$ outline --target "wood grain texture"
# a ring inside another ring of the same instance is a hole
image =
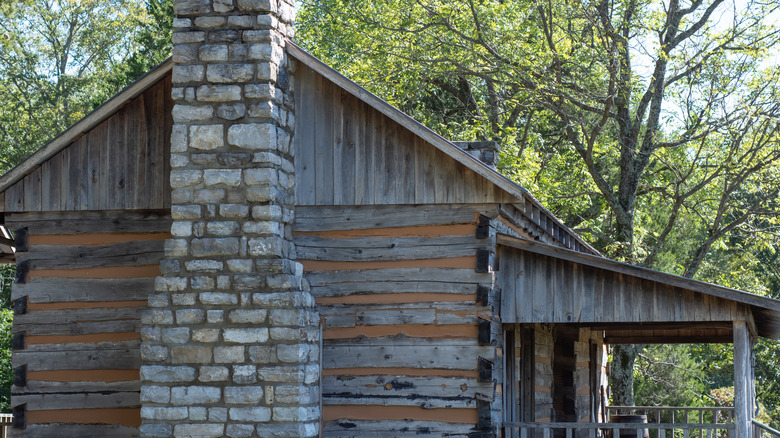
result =
[[[16,213],[6,213],[5,220],[6,227],[13,230],[23,227],[28,227],[29,235],[70,234],[119,233],[125,232],[134,233],[142,232],[149,233],[170,232],[171,219],[169,210],[149,210],[147,211],[99,211],[79,212],[71,211]]]
[[[669,323],[727,321],[743,318],[748,310],[746,306],[736,306],[729,300],[711,296],[705,300],[702,294],[683,288],[604,269],[583,265],[576,262],[502,246],[501,252],[502,258],[501,267],[498,273],[498,282],[502,289],[502,321],[509,323],[628,323],[638,324],[667,322]]]
[[[296,151],[296,178],[301,184],[296,191],[296,205],[353,205],[357,203],[370,204],[469,203],[502,202],[505,194],[503,190],[495,190],[494,184],[483,182],[485,178],[440,150],[391,118],[366,104],[352,94],[306,66],[301,65],[296,74],[296,127],[301,127],[294,139]],[[470,189],[464,188],[467,181]]]
[[[146,89],[123,106],[111,105],[111,111],[101,115],[101,121],[85,127],[80,136],[71,135],[67,144],[58,146],[50,151],[48,144],[41,152],[34,155],[32,161],[40,161],[36,167],[25,168],[23,178],[6,186],[5,210],[9,212],[27,212],[69,210],[81,211],[158,209],[170,207],[170,191],[168,182],[171,121],[170,75],[157,77],[155,83],[146,85]],[[23,170],[15,170],[0,179],[7,180]],[[20,168],[28,165],[26,161]]]

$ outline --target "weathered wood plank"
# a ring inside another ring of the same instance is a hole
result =
[[[493,218],[497,213],[498,206],[494,204],[474,204],[470,205],[450,205],[446,206],[428,205],[400,206],[356,206],[352,207],[334,206],[301,206],[296,209],[294,229],[298,232],[342,230],[416,226],[425,225],[445,225],[471,223],[476,223],[476,218],[479,213]]]
[[[116,392],[102,391],[100,392],[83,392],[72,394],[59,394],[55,393],[37,394],[30,393],[18,394],[14,394],[12,398],[12,405],[15,406],[23,404],[27,404],[27,410],[71,409],[75,407],[82,409],[109,408],[129,408],[141,406],[139,392]]]
[[[479,356],[492,357],[495,346],[478,346],[475,339],[462,340],[395,337],[393,338],[366,338],[357,343],[353,340],[340,341],[336,340],[328,340],[323,347],[323,368],[327,369],[342,368],[372,368],[401,367],[430,369],[469,370],[476,369],[477,363],[475,358]]]
[[[40,325],[73,323],[81,321],[101,321],[124,320],[136,320],[140,319],[141,307],[127,307],[123,308],[95,308],[73,309],[66,309],[46,311],[31,311],[25,314],[14,316],[14,329],[17,325],[33,324]]]
[[[34,277],[27,283],[13,285],[12,299],[17,299],[26,295],[31,303],[68,302],[92,302],[142,300],[146,299],[154,287],[154,278],[118,279],[92,279],[70,278]]]
[[[16,259],[21,262],[27,260],[31,260],[31,269],[67,269],[118,266],[136,266],[157,263],[163,258],[163,252],[164,240],[140,240],[139,241],[121,242],[108,245],[83,246],[71,245],[36,245],[31,247],[31,251],[19,254]]]
[[[341,101],[343,90],[337,88],[332,83],[328,83],[329,90],[331,119],[333,136],[332,139],[332,161],[333,165],[332,174],[333,198],[331,204],[336,205],[343,205],[343,194],[345,190],[352,190],[352,186],[345,187],[343,181],[345,170],[343,166],[344,136],[345,135],[343,122],[344,114]]]
[[[317,130],[315,137],[315,182],[315,200],[317,204],[326,205],[332,205],[333,173],[333,146],[332,141],[333,137],[332,114],[330,106],[328,81],[318,76],[314,76],[314,90],[316,98],[315,126]]]
[[[125,123],[126,111],[123,110],[112,116],[109,120],[109,134],[108,163],[110,163],[111,168],[106,186],[109,195],[106,201],[107,210],[117,210],[125,207],[126,185],[126,176],[129,165],[128,159],[127,150],[126,128]]]
[[[83,321],[65,322],[57,324],[20,323],[14,322],[13,328],[14,332],[25,332],[36,335],[45,336],[83,335],[94,334],[116,333],[139,332],[141,327],[141,320],[122,320],[110,321]]]
[[[470,297],[476,293],[476,283],[471,282],[461,283],[456,283],[444,281],[424,281],[420,280],[400,281],[379,281],[373,281],[338,283],[330,283],[322,286],[315,281],[311,287],[311,293],[316,297],[328,297],[373,294],[384,294],[415,293],[419,292],[432,293],[461,294]],[[303,274],[311,282],[308,272]]]
[[[472,284],[483,283],[492,283],[492,273],[477,273],[472,270],[466,269],[440,268],[392,268],[386,269],[343,271],[328,271],[310,272],[305,276],[313,286],[330,285],[337,283],[372,282],[392,281],[421,282],[468,283]]]
[[[316,189],[315,177],[316,173],[315,154],[316,143],[315,136],[316,129],[315,106],[314,73],[310,68],[302,67],[296,74],[295,84],[296,88],[296,120],[303,120],[308,122],[296,123],[296,134],[294,138],[297,148],[295,152],[296,176],[296,186],[295,195],[297,205],[312,205],[316,203],[315,195]]]
[[[457,438],[490,438],[490,432],[477,429],[475,425],[440,422],[404,420],[362,421],[349,420],[325,421],[323,428],[325,436],[336,438],[369,438],[402,437],[437,436]]]
[[[297,255],[299,260],[321,260],[344,261],[370,260],[379,261],[412,260],[436,258],[473,256],[481,244],[472,236],[447,236],[435,238],[418,237],[406,238],[377,238],[373,237],[349,239],[325,239],[311,235],[295,235],[295,240]]]
[[[340,199],[336,199],[336,203],[344,205],[355,205],[355,193],[358,182],[356,178],[356,166],[363,166],[365,163],[358,163],[356,159],[357,137],[356,115],[353,109],[356,104],[356,99],[344,90],[340,90],[340,106],[342,130],[340,166],[333,166],[337,169],[341,169],[341,179],[340,183],[334,179],[334,186],[340,185]]]
[[[60,436],[79,437],[123,438],[136,438],[140,436],[140,432],[137,427],[133,427],[117,425],[92,425],[70,424],[53,423],[51,424],[28,424],[26,430],[14,430],[14,437],[25,438],[48,438]]]
[[[31,371],[63,370],[68,369],[139,369],[141,364],[140,351],[136,348],[111,348],[108,346],[92,350],[83,349],[75,351],[15,351],[12,360],[14,368],[26,364]]]
[[[325,376],[322,383],[323,401],[324,405],[349,404],[420,406],[426,408],[476,408],[476,393],[492,393],[492,383],[481,383],[472,378],[462,378],[392,375],[371,375],[369,376]]]
[[[140,392],[141,384],[140,380],[136,380],[105,382],[101,381],[72,381],[64,382],[44,380],[28,380],[26,386],[22,388],[14,386],[12,386],[12,395],[30,393],[35,394],[58,393],[95,392],[101,392],[105,391],[116,392]]]
[[[7,214],[5,220],[6,225],[13,229],[27,225],[30,235],[59,234],[66,232],[70,234],[113,233],[128,232],[170,232],[171,220],[169,211],[132,211],[110,212],[99,211],[77,212],[54,212],[11,214]]]

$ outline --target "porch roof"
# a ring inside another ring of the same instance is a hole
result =
[[[525,239],[499,234],[497,239],[502,248],[499,259],[498,282],[502,289],[501,320],[507,323],[577,323],[602,328],[615,343],[634,343],[648,335],[661,342],[723,342],[731,336],[730,323],[737,320],[746,320],[750,326],[754,322],[757,335],[775,339],[780,338],[780,301],[737,290],[589,255]]]

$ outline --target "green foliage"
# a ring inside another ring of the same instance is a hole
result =
[[[149,0],[145,7],[140,0],[30,0],[0,7],[0,92],[3,96],[0,106],[0,172],[5,172],[63,130],[83,117],[153,65],[166,57],[170,50],[170,24],[173,9],[169,0]]]
[[[13,371],[11,359],[11,347],[13,312],[11,306],[11,287],[15,277],[16,269],[16,265],[0,265],[0,412],[7,413],[11,413],[10,397],[10,393],[13,380]]]

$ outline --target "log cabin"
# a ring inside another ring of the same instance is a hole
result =
[[[455,437],[600,436],[608,429],[616,436],[630,426],[609,421],[606,399],[606,346],[624,343],[733,343],[735,403],[720,414],[700,409],[696,418],[655,415],[655,431],[718,431],[746,438],[754,426],[753,347],[758,336],[780,338],[780,301],[608,260],[540,204],[528,191],[496,172],[494,143],[448,141],[327,66],[290,41],[295,6],[292,1],[175,0],[173,56],[0,177],[0,208],[7,237],[0,248],[18,267],[13,293],[14,436],[189,437],[397,437],[423,435]]]

